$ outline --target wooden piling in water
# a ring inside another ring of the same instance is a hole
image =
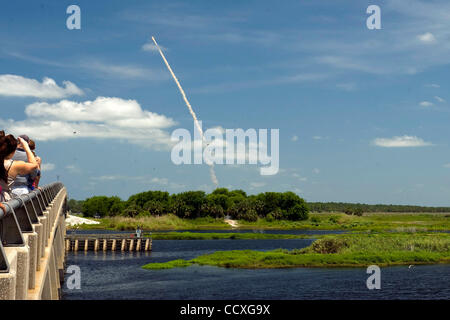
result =
[[[119,249],[120,244],[120,251],[147,251],[151,250],[152,244],[152,240],[149,238],[136,238],[132,235],[116,234],[97,234],[74,234],[70,235],[66,235],[65,246],[66,251],[74,250],[73,251],[83,250],[86,252],[92,250],[96,252],[101,250],[105,252],[108,251],[115,251]]]
[[[136,251],[140,251],[141,249],[141,239],[138,239],[137,242],[136,247]]]
[[[129,251],[133,251],[134,243],[134,239],[131,239],[130,242]]]

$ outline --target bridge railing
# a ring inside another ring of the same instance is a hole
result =
[[[56,239],[63,241],[59,238],[63,237],[60,233],[64,231],[64,227],[58,228],[63,225],[64,217],[59,217],[67,212],[67,198],[64,185],[58,181],[26,194],[3,203],[5,211],[0,208],[0,279],[7,277],[7,274],[18,273],[22,270],[26,269],[29,274],[26,279],[26,285],[22,291],[30,290],[35,288],[35,284],[39,282],[37,278],[36,274],[41,268],[46,270],[47,266],[46,259],[40,259],[46,257],[46,247],[52,247]],[[11,256],[8,260],[8,252],[14,249],[18,251],[14,267],[18,269],[11,271]],[[20,294],[15,293],[15,298],[26,299],[28,295],[26,291]],[[51,249],[51,256],[55,261],[54,254],[53,249]],[[20,256],[19,252],[27,252]],[[26,263],[26,268],[22,265]],[[60,246],[59,242],[56,246]],[[0,292],[0,300],[2,293]]]

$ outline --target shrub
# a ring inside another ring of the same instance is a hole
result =
[[[277,220],[281,220],[285,214],[283,212],[280,208],[277,208],[270,213],[269,214],[273,216],[273,218]]]
[[[341,251],[344,248],[348,247],[348,243],[343,239],[322,239],[315,241],[312,245],[312,250],[316,253],[328,254],[333,253],[337,253]]]
[[[303,204],[297,204],[289,210],[287,216],[288,219],[293,221],[306,220],[307,220],[309,216],[308,213],[308,208]]]

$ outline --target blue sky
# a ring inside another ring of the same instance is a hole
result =
[[[4,2],[0,11],[0,126],[15,134],[27,133],[37,141],[37,152],[46,164],[42,181],[46,184],[59,178],[67,187],[72,198],[81,199],[94,195],[117,195],[125,199],[131,194],[147,190],[165,190],[172,192],[197,189],[208,191],[213,190],[206,165],[175,165],[171,162],[168,138],[175,128],[193,129],[192,119],[160,56],[151,45],[151,36],[155,36],[181,82],[204,128],[280,128],[280,173],[272,176],[261,176],[256,165],[215,166],[220,186],[243,189],[249,193],[293,190],[309,201],[337,201],[450,206],[450,165],[449,138],[450,4],[446,1],[393,0],[387,1],[297,1],[189,1],[182,2],[152,1],[51,1]],[[366,8],[373,3],[381,7],[382,30],[368,30]],[[66,8],[75,3],[81,8],[81,30],[68,30]]]

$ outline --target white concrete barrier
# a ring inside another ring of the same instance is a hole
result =
[[[61,285],[64,275],[65,247],[64,243],[65,235],[65,217],[67,192],[61,183],[57,183],[46,187],[41,191],[30,194],[29,199],[21,199],[22,205],[28,201],[34,202],[32,206],[28,203],[27,210],[23,210],[18,200],[14,199],[7,203],[9,208],[6,213],[0,211],[0,219],[8,217],[7,232],[2,235],[0,246],[0,263],[0,278],[0,300],[23,300],[60,299]],[[30,210],[34,210],[33,223],[27,221],[25,214],[30,215]],[[16,219],[15,209],[20,211],[19,219]],[[38,194],[44,190],[46,194]],[[26,224],[28,229],[24,230]]]

